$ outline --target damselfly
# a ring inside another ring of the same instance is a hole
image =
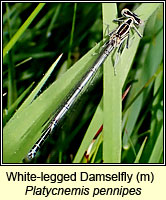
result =
[[[141,21],[138,17],[138,16],[133,13],[127,9],[128,10],[122,10],[122,15],[128,19],[123,20],[122,24],[115,30],[109,34],[108,33],[109,39],[103,46],[103,49],[101,53],[90,69],[85,75],[72,94],[68,99],[63,105],[59,112],[54,116],[51,122],[47,128],[43,133],[42,135],[33,147],[28,154],[28,158],[31,159],[35,157],[36,153],[49,135],[53,132],[54,128],[59,124],[59,122],[65,115],[69,109],[73,104],[76,101],[77,97],[83,89],[92,78],[99,68],[104,62],[105,60],[112,51],[116,48],[118,48],[118,53],[119,53],[123,43],[127,38],[127,42],[126,47],[128,48],[129,37],[129,33],[131,28],[134,28],[139,36],[141,37],[141,35],[138,31],[135,25],[139,25]],[[117,21],[122,21],[118,19],[117,19]]]

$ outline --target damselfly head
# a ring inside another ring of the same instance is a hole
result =
[[[121,13],[124,17],[131,18],[133,19],[135,24],[137,25],[141,25],[142,24],[142,20],[137,16],[139,15],[137,15],[129,10],[130,9],[124,8],[121,12]]]
[[[133,16],[138,17],[138,15],[137,15],[129,10],[130,9],[124,8],[121,12],[122,15],[126,17],[130,17]]]

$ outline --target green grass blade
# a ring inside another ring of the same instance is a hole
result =
[[[144,147],[146,143],[147,138],[146,136],[140,148],[139,152],[138,152],[135,160],[134,163],[139,163],[140,158],[143,152]]]
[[[104,104],[104,109],[103,116],[104,114],[103,129],[103,159],[105,163],[119,163],[121,159],[121,112],[122,94],[122,89],[120,83],[120,76],[114,76],[112,61],[111,56],[109,56],[109,58],[105,61],[104,66],[104,89],[103,93],[104,101],[103,106]],[[117,26],[113,21],[117,16],[117,11],[116,4],[105,4],[104,2],[103,7],[103,21],[110,22],[110,26],[112,30],[115,25]]]
[[[21,106],[20,109],[23,109],[32,102],[37,95],[38,93],[42,88],[48,79],[51,75],[51,74],[60,60],[63,54],[61,54],[51,66],[47,72],[42,79],[31,93],[29,96]]]
[[[13,51],[9,52],[8,57],[8,110],[10,107],[15,101],[17,97],[16,81],[15,80],[16,74],[14,66],[13,52],[11,52]],[[12,34],[11,25],[11,21],[9,16],[10,14],[10,10],[7,2],[6,5],[7,20],[8,34],[8,39],[10,39]]]
[[[67,63],[68,69],[70,67],[71,63],[71,51],[74,35],[74,31],[76,18],[77,4],[78,3],[74,3],[74,11],[72,25],[71,33],[70,38],[69,47],[68,56]]]
[[[155,73],[156,72],[158,67],[161,62],[163,53],[161,47],[163,43],[161,39],[162,37],[162,31],[156,36],[156,40],[155,47],[153,43],[149,43],[149,48],[145,47],[144,51],[142,51],[142,56],[141,54],[142,59],[139,63],[138,66],[140,66],[140,68],[137,73],[135,77],[136,80],[139,80],[135,83],[134,83],[132,88],[128,97],[128,99],[133,99],[136,95],[139,89],[143,87]],[[137,98],[132,106],[128,110],[123,117],[127,119],[127,125],[126,123],[125,129],[127,130],[128,136],[125,135],[127,134],[124,134],[123,141],[123,146],[128,146],[128,139],[132,133],[132,132],[135,128],[135,125],[139,115],[141,109],[144,103],[144,102],[148,96],[152,84],[150,84],[148,88]],[[158,6],[153,10],[155,11],[160,5],[160,4],[155,6]],[[145,19],[149,18],[147,15]],[[145,3],[145,7],[146,9],[146,5]],[[151,4],[148,5],[151,6]]]
[[[100,134],[98,139],[97,139],[96,143],[95,147],[96,146],[94,151],[92,159],[91,158],[91,163],[95,163],[97,161],[95,160],[100,160],[100,164],[102,162],[102,158],[100,155],[98,158],[100,159],[97,159],[97,153],[98,153],[100,145],[102,144],[103,140],[103,136],[104,135]]]
[[[79,149],[77,152],[77,153],[73,161],[73,163],[80,163],[84,155],[84,154],[92,140],[95,134],[98,130],[99,129],[101,124],[103,123],[102,108],[102,101],[101,101],[98,106],[93,118],[89,126],[87,131],[86,132]]]
[[[158,163],[163,152],[163,126],[160,131],[155,144],[153,150],[149,159],[148,163]]]
[[[32,87],[34,83],[32,83],[18,98],[17,99],[11,106],[8,110],[7,113],[7,115],[3,116],[3,125],[5,125],[7,121],[11,118],[12,114],[14,113],[18,106],[23,100],[27,94],[29,94],[32,89]]]
[[[159,67],[152,77],[151,77],[146,83],[138,92],[133,98],[127,105],[123,111],[124,114],[127,110],[135,101],[144,90],[152,83],[153,83],[156,78],[161,71],[162,73],[163,66],[159,66]]]
[[[54,24],[55,23],[58,16],[60,12],[60,10],[62,6],[62,4],[59,4],[56,9],[54,13],[51,21],[49,26],[48,27],[47,31],[46,36],[49,37],[51,36],[51,32],[53,28]],[[37,25],[39,26],[35,26],[38,28],[41,27],[39,25],[41,24]],[[48,13],[49,15],[49,12]]]
[[[39,3],[39,4],[28,18],[16,33],[5,47],[4,46],[3,53],[3,59],[5,56],[11,49],[20,37],[28,27],[40,11],[43,7],[46,4],[44,3]]]
[[[117,67],[117,73],[120,77],[121,82],[122,86],[122,88],[127,77],[129,71],[133,62],[138,46],[140,39],[136,33],[134,33],[135,38],[134,38],[132,42],[132,46],[127,50],[123,52],[120,61],[122,66],[119,70],[118,64]],[[137,29],[141,32],[143,32],[144,27],[146,25],[147,21],[154,12],[161,7],[162,4],[160,3],[143,3],[134,11],[144,22],[144,26]]]
[[[90,67],[96,58],[91,56],[98,47],[98,45],[92,49],[71,68],[65,73],[46,90],[36,99],[28,106],[23,109],[18,110],[15,114],[9,121],[4,128],[3,145],[4,150],[3,151],[3,158],[5,163],[15,163],[19,162],[23,159],[34,144],[39,138],[41,136],[42,126],[48,119],[52,113],[56,111],[66,98],[69,93],[76,85],[80,80],[84,74],[88,71]]]

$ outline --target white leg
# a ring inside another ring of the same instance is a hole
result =
[[[114,19],[113,22],[125,22],[123,21],[127,18],[123,17],[119,17],[121,18]]]
[[[117,72],[116,74],[116,66],[119,61],[120,55],[120,51],[122,47],[123,43],[127,37],[128,40],[129,34],[125,35],[121,40],[121,42],[118,48],[116,56],[114,66],[113,64],[114,70],[114,74],[116,77]]]
[[[128,35],[126,45],[127,50],[129,46],[129,37],[130,37],[128,33]]]
[[[133,26],[132,26],[138,35],[138,36],[142,38],[143,36],[142,35],[135,26],[134,24]]]

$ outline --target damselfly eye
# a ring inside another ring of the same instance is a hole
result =
[[[129,17],[133,14],[126,8],[124,8],[121,12],[122,15],[126,17]]]
[[[142,24],[142,20],[137,17],[134,18],[134,23],[137,25],[141,25]]]

